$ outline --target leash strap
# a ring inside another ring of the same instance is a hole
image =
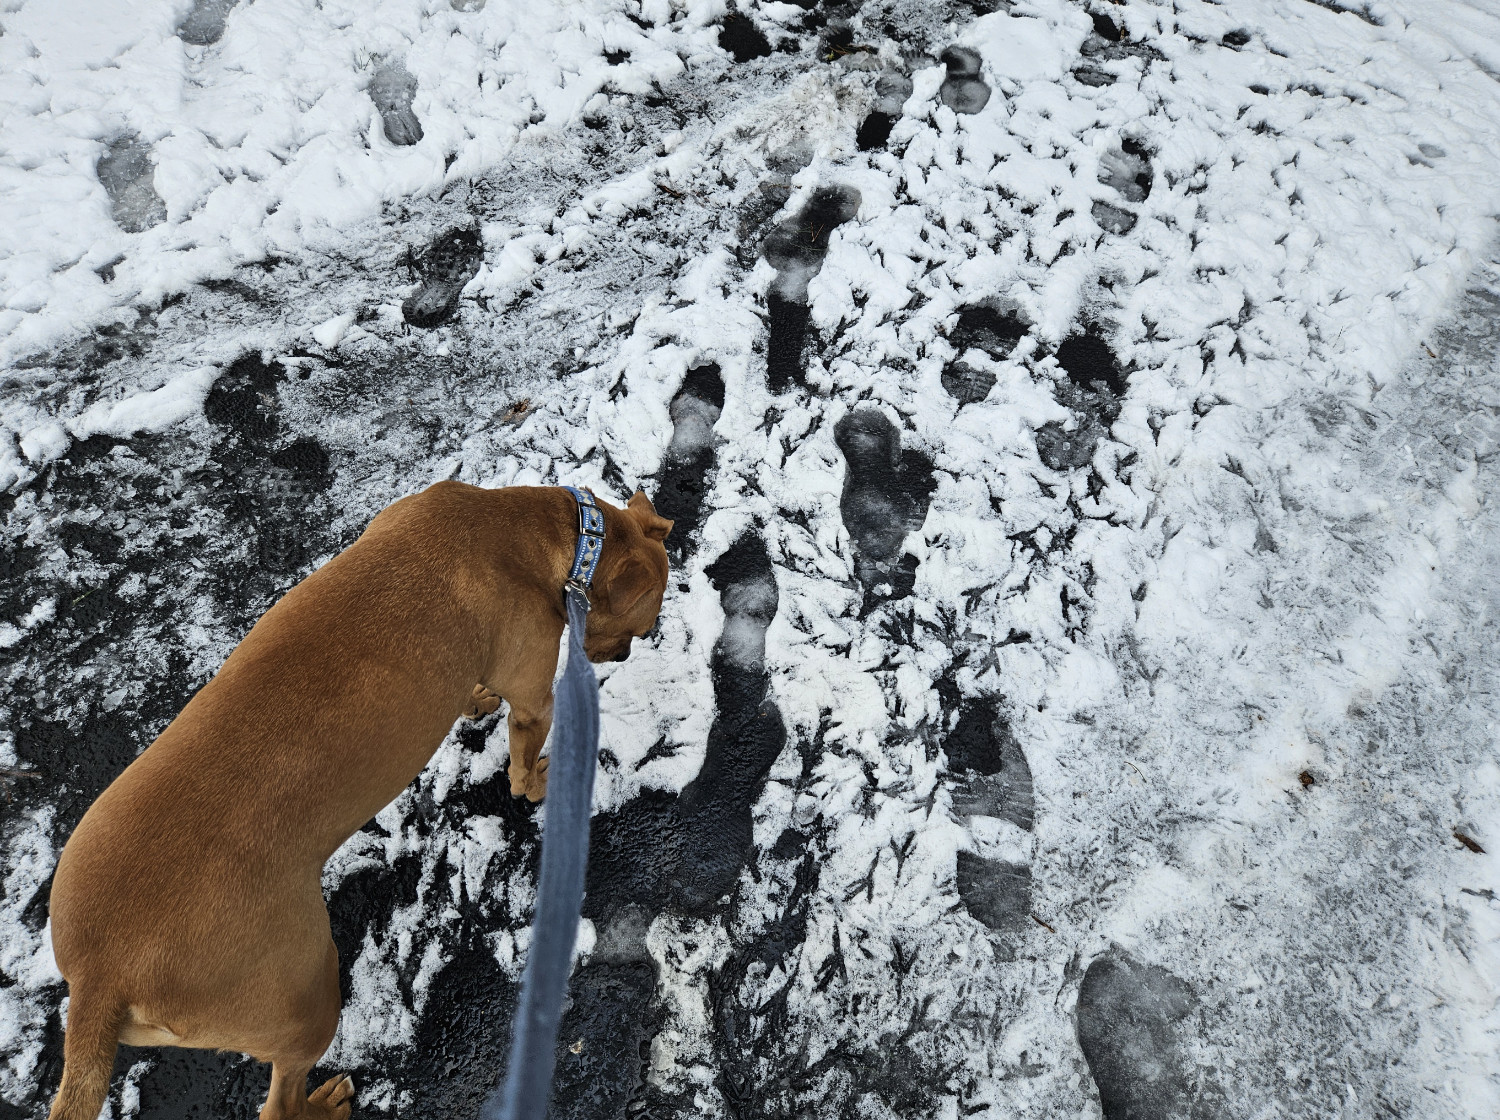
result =
[[[587,595],[602,549],[605,520],[590,494],[568,487],[580,507],[580,539],[564,593],[568,622],[568,654],[564,674],[554,689],[554,713],[543,841],[532,937],[523,973],[506,1076],[481,1109],[481,1120],[544,1120],[548,1108],[556,1057],[556,1042],[578,926],[586,876],[590,816],[599,734],[598,682],[582,646],[589,604]]]

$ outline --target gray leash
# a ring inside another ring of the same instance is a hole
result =
[[[565,592],[569,630],[568,657],[563,676],[555,689],[554,716],[546,802],[546,817],[532,936],[514,1022],[509,1062],[504,1082],[491,1094],[481,1110],[481,1120],[543,1120],[547,1112],[556,1057],[555,1048],[583,898],[589,839],[589,823],[599,735],[598,681],[582,647],[589,601],[571,581]]]

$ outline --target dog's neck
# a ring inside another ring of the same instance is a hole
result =
[[[503,490],[475,490],[472,495],[488,508],[467,520],[466,528],[484,535],[467,554],[483,558],[474,574],[476,581],[492,587],[502,583],[514,584],[518,579],[531,586],[526,590],[543,596],[560,621],[566,621],[565,589],[571,573],[579,538],[578,504],[563,488],[557,487],[557,500],[546,503],[546,517],[532,517],[520,524]],[[597,506],[603,516],[604,536],[589,595],[598,605],[624,539],[624,527],[619,522],[622,512],[601,502]],[[463,556],[466,550],[455,548],[455,557]]]

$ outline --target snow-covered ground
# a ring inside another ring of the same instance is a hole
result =
[[[1500,1113],[1500,759],[1496,752],[1500,422],[1500,6],[1492,0],[1067,0],[506,3],[502,0],[0,0],[0,457],[4,896],[0,919],[0,1118],[40,1115],[58,1075],[61,988],[46,943],[45,885],[66,833],[101,787],[160,730],[267,606],[395,498],[433,481],[585,483],[620,501],[641,484],[679,521],[677,566],[655,644],[604,670],[604,740],[588,915],[554,1116],[1492,1117]],[[497,1074],[530,917],[538,819],[505,792],[503,720],[458,728],[420,780],[336,856],[326,877],[348,999],[328,1068],[355,1070],[362,1115],[471,1114]],[[252,1115],[265,1074],[227,1055],[132,1050],[121,1058],[113,1116]]]

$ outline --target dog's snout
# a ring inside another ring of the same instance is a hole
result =
[[[631,651],[629,645],[611,659],[616,662],[622,662],[628,659]]]

